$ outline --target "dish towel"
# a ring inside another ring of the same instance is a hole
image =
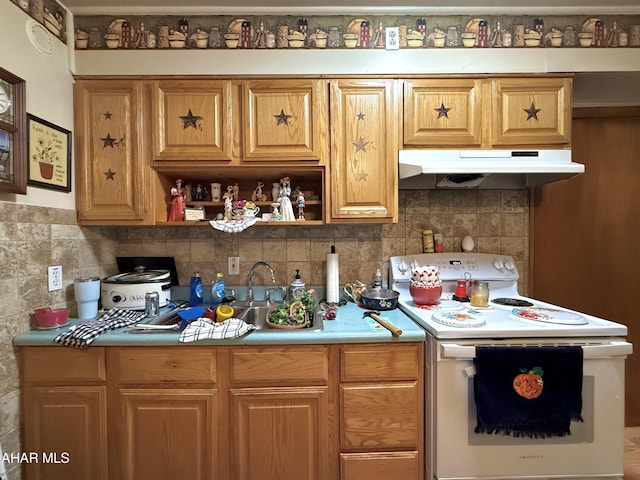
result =
[[[57,343],[78,348],[86,348],[102,333],[136,323],[144,317],[145,313],[140,311],[128,310],[113,308],[94,320],[88,320],[72,326],[66,331],[58,335],[53,341]]]
[[[478,346],[476,350],[474,388],[477,416],[476,433],[493,433],[519,437],[544,438],[570,435],[570,420],[581,421],[582,399],[583,355],[581,347],[567,346],[498,347]]]
[[[179,341],[184,343],[193,342],[206,339],[227,339],[240,337],[255,329],[255,325],[247,323],[240,319],[234,318],[230,318],[222,322],[214,322],[207,318],[200,318],[188,324],[179,337]]]

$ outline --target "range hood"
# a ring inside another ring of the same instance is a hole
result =
[[[585,168],[583,164],[572,162],[570,149],[546,150],[399,150],[399,189],[477,188],[487,189],[508,188],[523,188],[532,187],[569,178],[584,172]]]

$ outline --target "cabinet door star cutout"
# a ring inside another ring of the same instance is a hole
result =
[[[356,117],[358,120],[358,121],[362,120],[363,122],[365,119],[365,113],[361,112],[357,114]]]
[[[523,109],[527,114],[527,120],[534,118],[535,120],[539,120],[537,114],[537,113],[541,111],[541,109],[535,107],[534,103],[532,102],[530,107],[527,109]]]
[[[357,141],[352,143],[356,148],[355,152],[361,151],[366,152],[366,146],[371,142],[365,141],[364,137],[359,137]]]
[[[289,126],[289,119],[293,116],[291,115],[285,114],[283,108],[280,113],[276,115],[273,116],[276,120],[276,126],[283,124],[287,126]]]
[[[107,180],[111,180],[115,181],[115,176],[116,172],[112,171],[109,167],[109,169],[107,172],[103,172],[106,178],[104,179]]]
[[[103,114],[104,116],[105,121],[107,119],[111,119],[112,115],[112,113],[108,111],[107,111]]]
[[[201,129],[200,123],[203,117],[198,115],[194,115],[191,109],[189,109],[187,115],[178,117],[182,120],[183,129],[187,129],[188,127],[192,127],[197,130]]]
[[[433,109],[437,112],[438,112],[438,116],[437,117],[438,119],[442,117],[448,118],[448,112],[452,109],[450,108],[445,107],[443,103],[440,104],[442,105],[438,108]]]
[[[108,132],[106,137],[102,137],[99,139],[103,141],[103,148],[109,147],[113,148],[118,147],[124,144],[124,138],[117,139],[110,136],[110,132],[109,134]]]

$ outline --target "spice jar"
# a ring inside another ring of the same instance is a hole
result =
[[[487,307],[489,299],[489,285],[487,281],[481,281],[475,280],[472,284],[469,290],[470,305],[478,307]]]
[[[434,248],[434,240],[433,231],[429,229],[422,231],[423,241],[423,253],[434,253],[435,249]]]

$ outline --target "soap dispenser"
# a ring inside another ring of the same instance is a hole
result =
[[[299,269],[296,269],[296,274],[294,279],[290,286],[291,294],[292,298],[295,300],[299,300],[305,291],[305,283],[301,278],[299,273]]]

